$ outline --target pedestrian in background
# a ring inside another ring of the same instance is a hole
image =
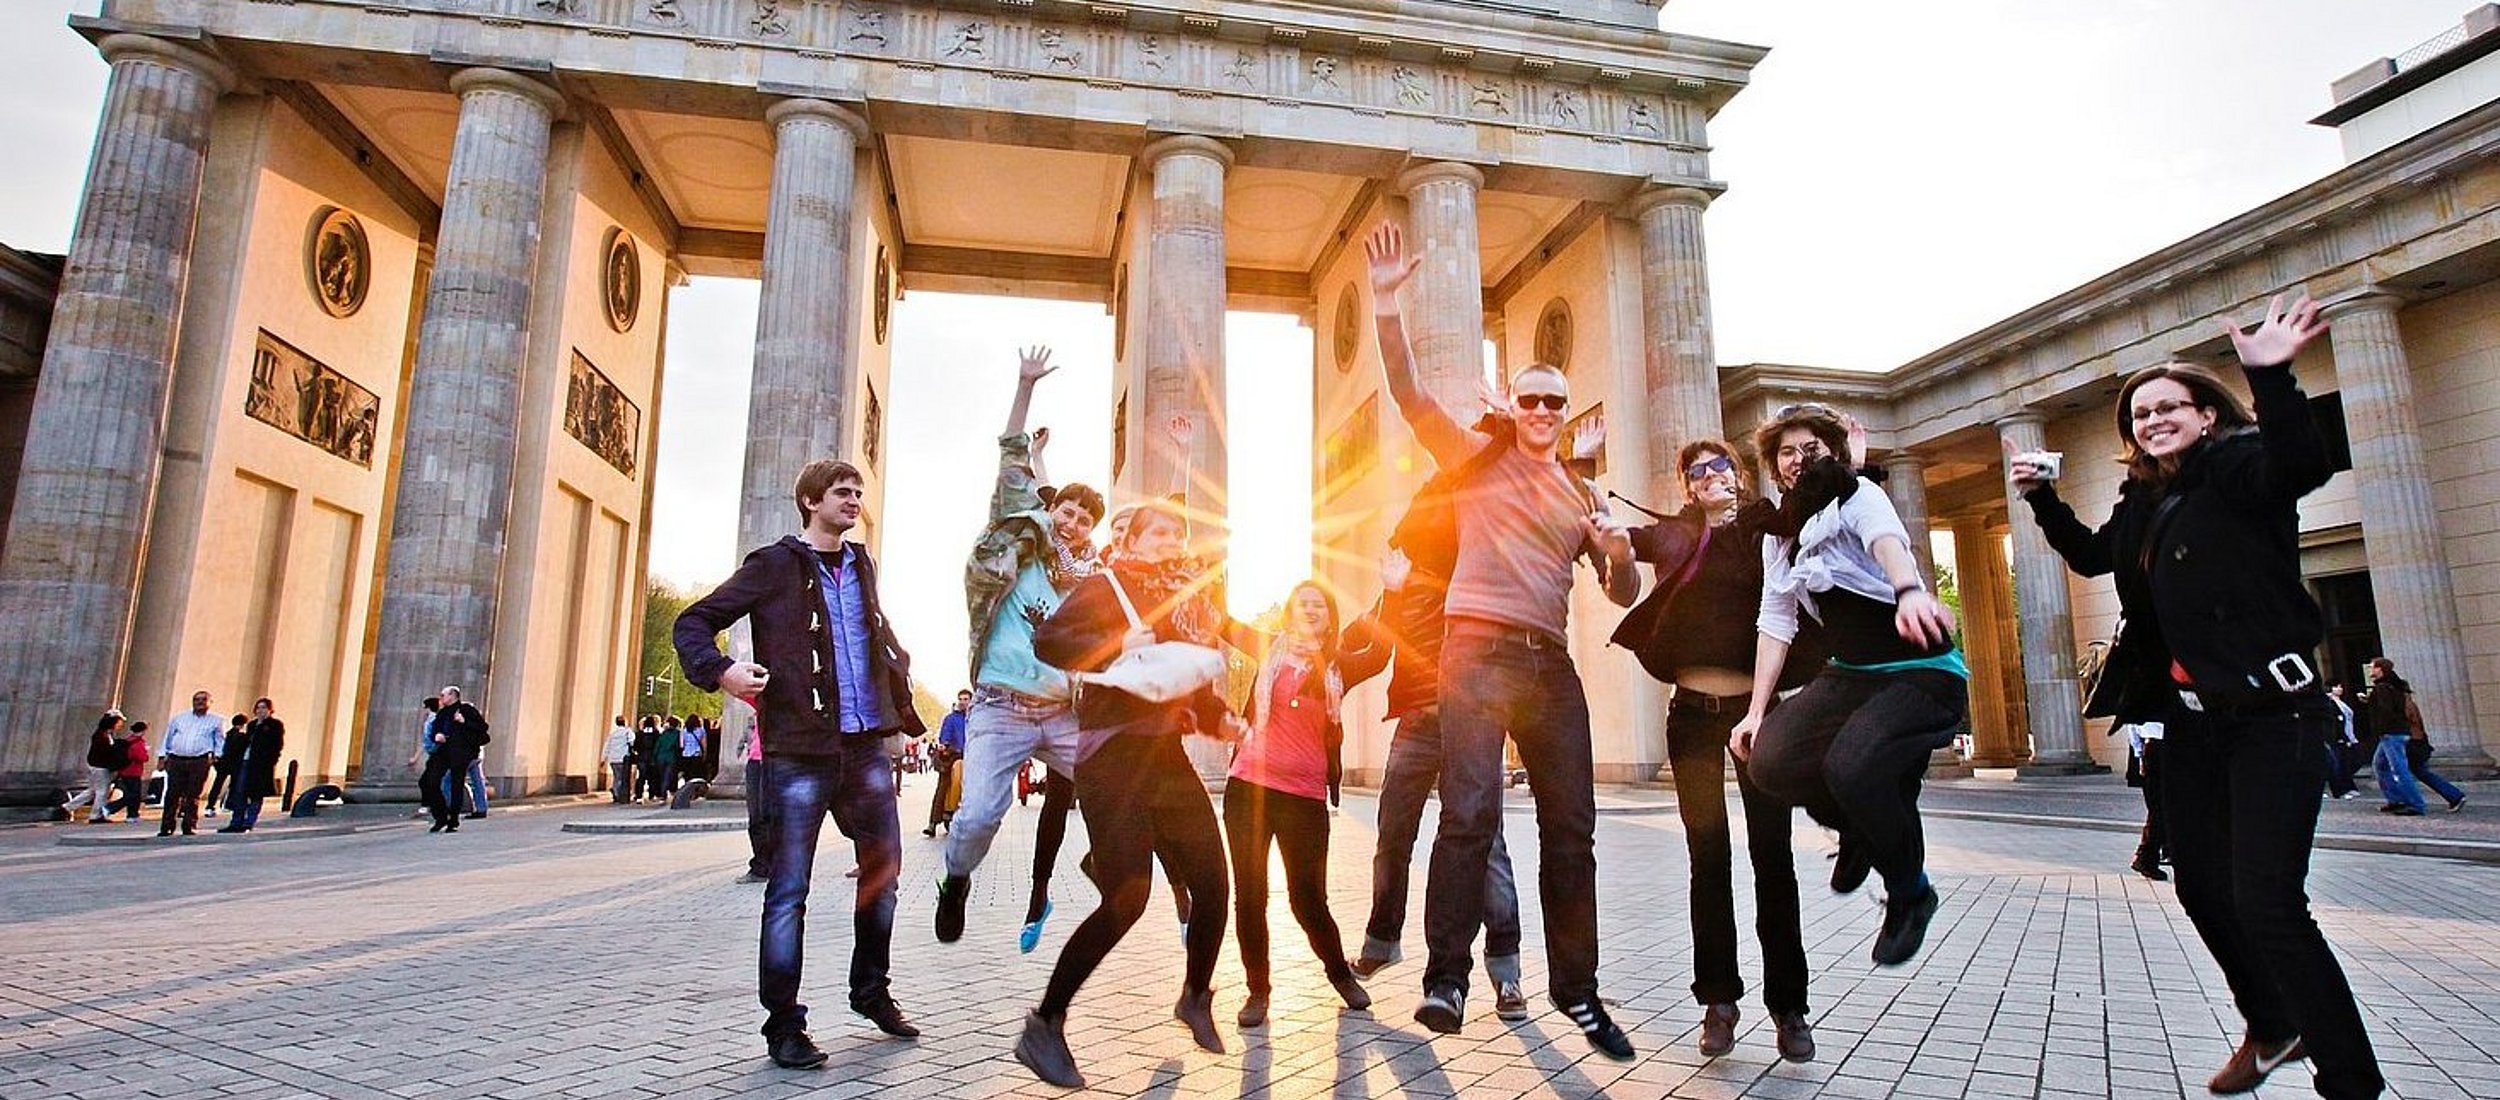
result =
[[[88,824],[102,824],[109,820],[108,805],[115,775],[125,761],[120,742],[120,735],[125,719],[118,710],[109,710],[99,718],[88,742],[84,757],[88,786],[63,805],[63,810],[74,823],[78,809],[90,802]]]
[[[159,747],[167,775],[158,836],[172,836],[178,824],[184,836],[195,834],[200,814],[200,796],[213,762],[223,750],[223,721],[210,711],[211,694],[203,690],[193,694],[190,710],[171,717]]]
[[[621,714],[616,716],[603,744],[602,759],[610,772],[610,788],[612,803],[620,805],[628,802],[632,766],[630,761],[635,733]]]

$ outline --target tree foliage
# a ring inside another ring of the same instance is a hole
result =
[[[671,640],[675,620],[694,597],[663,580],[653,579],[647,585],[643,619],[643,641],[632,705],[638,714],[659,714],[671,711],[716,718],[722,714],[722,695],[696,690],[686,682]]]

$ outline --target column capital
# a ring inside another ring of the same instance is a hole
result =
[[[857,145],[866,145],[873,134],[867,121],[853,110],[825,100],[810,98],[785,98],[774,103],[765,111],[765,121],[777,131],[786,122],[801,118],[821,120],[848,131]]]
[[[1138,155],[1138,161],[1150,171],[1171,156],[1192,155],[1214,160],[1228,171],[1235,162],[1235,155],[1231,147],[1219,139],[1197,134],[1178,134],[1161,138],[1146,145]]]
[[[2321,316],[2331,323],[2342,318],[2360,314],[2373,313],[2391,316],[2408,304],[2406,299],[2394,293],[2373,289],[2350,297],[2327,303],[2321,308]]]
[[[2001,433],[2010,429],[2025,427],[2044,427],[2046,423],[2045,415],[2027,408],[1995,418],[1992,423]]]
[[[505,92],[533,102],[552,115],[561,113],[564,102],[561,93],[543,82],[510,70],[487,67],[473,67],[454,72],[449,81],[450,90],[465,100],[472,95],[493,91]]]
[[[104,37],[96,46],[109,65],[127,61],[150,61],[184,70],[210,83],[220,95],[234,90],[239,76],[231,65],[200,48],[149,35],[129,33],[116,33]]]
[[[1485,183],[1483,173],[1473,165],[1454,161],[1430,161],[1417,164],[1402,171],[1395,180],[1396,191],[1402,195],[1410,195],[1420,188],[1434,182],[1449,181],[1464,183],[1473,191],[1480,191]]]
[[[1646,187],[1618,207],[1621,216],[1637,220],[1654,210],[1667,206],[1691,207],[1697,211],[1705,210],[1717,196],[1713,191],[1691,186]]]
[[[1923,474],[1927,464],[1926,458],[1914,450],[1907,448],[1896,448],[1886,453],[1879,464],[1889,472],[1897,469]]]

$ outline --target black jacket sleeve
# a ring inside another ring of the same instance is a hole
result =
[[[1043,662],[1070,672],[1100,671],[1120,653],[1122,639],[1127,632],[1127,619],[1107,578],[1099,573],[1080,582],[1053,614],[1036,628],[1034,639],[1035,654]]]
[[[2113,572],[2112,534],[2115,518],[2097,531],[2082,525],[2071,507],[2059,498],[2052,484],[2044,483],[2024,494],[2023,498],[2031,507],[2036,524],[2041,528],[2049,544],[2076,574],[2086,577],[2103,576]]]
[[[2288,364],[2247,368],[2245,372],[2254,400],[2261,447],[2218,449],[2211,477],[2224,498],[2250,510],[2265,510],[2290,504],[2324,484],[2334,473],[2308,402]]]
[[[737,571],[717,588],[682,611],[672,627],[672,642],[691,687],[708,692],[719,690],[720,677],[735,662],[719,650],[715,636],[752,612],[767,590],[765,550],[759,549],[745,559]]]
[[[1344,629],[1338,643],[1337,666],[1343,685],[1350,687],[1367,680],[1390,665],[1396,646],[1396,636],[1381,620],[1387,598],[1385,593],[1370,609]]]

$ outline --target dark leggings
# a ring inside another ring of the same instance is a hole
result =
[[[1290,908],[1331,981],[1351,977],[1339,928],[1328,907],[1326,877],[1330,828],[1325,804],[1320,800],[1277,791],[1237,778],[1229,780],[1224,795],[1224,825],[1236,881],[1234,918],[1248,990],[1259,995],[1270,991],[1269,938],[1267,921],[1269,852],[1272,844],[1281,851]]]
[[[1893,891],[1910,890],[1924,870],[1924,842],[1916,798],[1931,751],[1950,743],[1967,709],[1967,683],[1951,673],[1929,670],[1871,673],[1834,666],[1819,673],[1801,692],[1770,712],[1758,734],[1750,767],[1754,781],[1773,798],[1807,809],[1817,821],[1839,824]]]
[[[1112,736],[1080,765],[1075,787],[1089,837],[1102,902],[1073,932],[1054,968],[1039,1010],[1046,1018],[1063,1018],[1077,991],[1146,910],[1151,893],[1153,861],[1158,857],[1191,899],[1193,912],[1186,931],[1187,965],[1183,993],[1209,990],[1224,934],[1228,881],[1223,843],[1205,789],[1176,736]]]
[[[1076,798],[1076,787],[1073,780],[1054,770],[1046,770],[1043,788],[1043,802],[1037,824],[1032,876],[1032,886],[1026,919],[1028,924],[1041,918],[1049,897],[1049,883],[1055,871],[1056,860],[1067,830],[1067,820]]]

